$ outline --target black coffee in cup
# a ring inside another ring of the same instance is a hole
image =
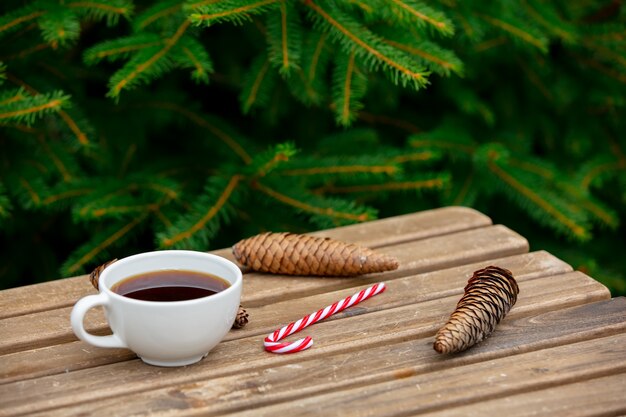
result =
[[[160,270],[132,276],[124,279],[112,286],[112,291],[123,296],[139,300],[164,302],[185,301],[210,296],[225,290],[230,286],[229,282],[215,275],[191,271],[179,270]]]

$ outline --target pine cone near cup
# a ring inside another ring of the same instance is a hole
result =
[[[99,288],[99,278],[103,270],[118,260],[116,258],[97,267],[90,273],[89,278],[91,283],[96,290],[100,289]],[[245,309],[240,305],[238,312],[232,327],[234,329],[240,329],[244,327],[248,323],[249,319],[249,315]]]
[[[512,274],[509,270],[495,266],[489,266],[475,272],[468,282],[463,296],[458,303],[447,324],[438,331],[435,338],[434,349],[440,353],[453,353],[465,350],[489,336],[515,303],[519,292],[519,288]]]
[[[354,276],[397,269],[399,264],[396,258],[383,254],[377,254],[370,249],[328,238],[323,238],[291,233],[273,233],[269,232],[251,237],[240,241],[232,247],[235,258],[240,264],[255,271],[277,274],[294,275],[337,276]]]

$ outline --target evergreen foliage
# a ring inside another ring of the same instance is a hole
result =
[[[617,1],[516,0],[512,1],[402,0],[4,0],[0,6],[0,214],[5,261],[0,268],[0,287],[10,286],[84,273],[103,261],[149,249],[187,248],[203,250],[227,246],[245,236],[267,230],[308,231],[445,205],[473,206],[528,237],[533,249],[545,248],[604,282],[617,293],[626,293],[624,267],[626,204],[626,9]]]

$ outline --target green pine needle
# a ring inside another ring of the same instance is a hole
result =
[[[271,64],[278,69],[281,75],[288,76],[294,71],[299,69],[302,52],[302,43],[303,39],[302,26],[298,13],[294,5],[281,0],[279,11],[273,11],[267,15],[267,38],[269,45],[269,56]]]
[[[224,0],[197,7],[186,7],[195,11],[189,15],[189,18],[194,25],[210,26],[217,23],[230,23],[238,25],[251,21],[251,15],[260,15],[278,8],[281,0],[260,0],[256,1],[240,0]]]
[[[355,59],[356,55],[354,50],[348,55],[342,55],[337,58],[335,67],[333,73],[333,102],[337,125],[348,126],[357,118],[357,113],[363,106],[360,100],[365,96],[367,88],[367,77],[358,66]]]
[[[40,118],[48,114],[60,111],[63,108],[69,107],[69,96],[65,95],[62,91],[55,91],[50,93],[33,96],[25,92],[22,88],[5,91],[0,95],[0,121],[7,122],[24,123],[29,126],[33,124]]]

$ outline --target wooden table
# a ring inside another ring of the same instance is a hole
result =
[[[371,415],[375,416],[436,415],[544,415],[555,416],[626,414],[626,298],[611,298],[607,288],[545,251],[531,252],[525,238],[472,209],[449,207],[314,233],[368,246],[400,258],[399,270],[357,278],[327,278],[245,275],[243,300],[252,320],[243,330],[233,331],[203,361],[184,368],[162,368],[145,365],[128,350],[95,348],[74,338],[68,317],[76,299],[95,292],[85,276],[0,291],[0,415],[80,416],[237,414],[254,416],[299,415],[331,416]],[[454,309],[472,272],[491,263],[512,270],[520,286],[519,300],[489,339],[461,354],[440,356],[432,349],[433,337]],[[312,349],[288,356],[264,352],[262,340],[270,331],[381,280],[387,282],[388,291],[304,330],[316,340]],[[85,321],[93,333],[104,334],[108,331],[101,312],[92,312]],[[215,252],[230,258],[229,249]]]

